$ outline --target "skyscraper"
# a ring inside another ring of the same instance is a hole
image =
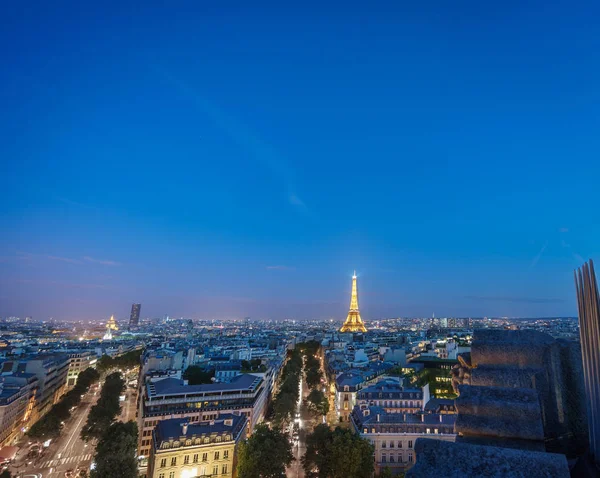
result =
[[[139,321],[141,306],[141,304],[137,303],[133,303],[132,306],[129,324],[129,328],[138,326],[139,325]]]
[[[357,277],[355,272],[352,279],[352,288],[350,308],[347,318],[340,330],[340,332],[366,332],[367,330],[360,316],[358,305],[357,282]]]

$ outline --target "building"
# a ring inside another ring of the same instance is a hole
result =
[[[597,466],[600,466],[600,349],[600,300],[593,263],[592,259],[584,265],[575,273],[575,278],[578,303],[580,339],[585,383],[585,394],[587,398],[587,417],[589,433],[589,447],[591,456]]]
[[[112,330],[116,331],[119,329],[117,324],[114,318],[115,317],[111,315],[110,319],[107,321],[106,325],[106,329],[108,330]]]
[[[137,303],[138,304],[134,303],[132,306],[129,323],[129,328],[136,327],[139,325],[140,314],[141,308],[141,304]]]
[[[15,360],[6,360],[1,365],[2,374],[13,374],[26,373],[36,375],[38,382],[38,389],[36,396],[37,404],[36,409],[38,417],[44,416],[54,404],[57,403],[65,391],[70,360],[67,354],[59,353],[55,354],[43,354],[26,357]]]
[[[453,442],[457,439],[454,430],[456,415],[444,414],[425,414],[391,413],[380,407],[363,404],[355,406],[351,416],[351,422],[354,429],[361,437],[370,441],[375,446],[375,472],[380,473],[383,468],[389,468],[393,475],[403,473],[414,465],[416,458],[414,446],[417,439],[424,437]]]
[[[420,412],[424,410],[425,406],[429,401],[429,385],[427,384],[423,389],[413,388],[404,388],[398,379],[387,378],[380,381],[373,385],[364,388],[358,391],[356,401],[357,405],[364,405],[381,407],[387,413],[407,413],[411,414]]]
[[[90,367],[96,366],[97,358],[94,352],[88,350],[88,351],[69,352],[69,366],[67,378],[67,387],[72,388],[76,384],[79,373],[80,373]]]
[[[18,373],[0,377],[0,448],[13,444],[27,429],[34,422],[35,416],[36,395],[38,388],[38,379],[34,374],[28,373]]]
[[[346,319],[339,332],[366,332],[367,330],[360,316],[358,304],[357,281],[356,273],[353,274],[352,281],[352,287],[350,309]]]
[[[233,478],[235,474],[237,446],[245,438],[247,418],[243,415],[225,414],[220,414],[215,420],[191,423],[186,419],[171,419],[162,421],[154,428],[147,478],[181,478],[206,477]]]
[[[232,378],[230,383],[217,383],[197,385],[189,385],[183,380],[171,378],[148,382],[144,386],[139,399],[140,407],[138,414],[138,428],[140,432],[139,455],[145,457],[149,456],[152,446],[152,433],[154,429],[161,421],[174,418],[180,419],[184,418],[191,424],[216,419],[220,414],[227,413],[238,414],[247,418],[247,432],[251,433],[255,425],[262,420],[266,411],[270,385],[261,375],[243,374]],[[140,466],[145,467],[142,459]]]

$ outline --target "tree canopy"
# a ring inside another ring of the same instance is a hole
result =
[[[265,425],[258,425],[250,437],[244,442],[240,443],[238,454],[237,474],[238,478],[280,478],[285,472],[286,468],[291,464],[294,459],[292,452],[292,445],[287,434],[284,433],[277,429],[271,429]]]
[[[314,413],[321,415],[326,415],[329,411],[329,402],[327,398],[323,392],[319,389],[315,388],[308,394],[307,401],[309,405],[309,409]]]
[[[119,478],[138,478],[138,473],[136,455],[137,448],[138,434],[137,426],[135,422],[131,421],[127,423],[117,422],[110,425],[103,433],[97,445],[95,459],[96,467],[91,473],[91,478],[102,478],[106,477]]]
[[[125,387],[125,383],[120,373],[116,372],[107,376],[102,389],[100,397],[97,402],[91,409],[86,423],[82,429],[81,434],[82,439],[87,441],[93,438],[100,438],[108,427],[111,425],[115,418],[120,412],[120,407],[119,398]]]
[[[317,426],[307,438],[306,444],[307,448],[306,453],[302,459],[303,467],[307,478],[343,478],[351,476],[355,478],[370,478],[374,470],[374,464],[373,460],[374,448],[370,442],[349,430],[338,427],[333,431],[326,425],[322,424]]]
[[[107,355],[103,355],[98,361],[96,367],[101,372],[106,372],[112,369],[119,368],[126,368],[138,366],[140,365],[140,358],[143,352],[143,349],[136,349],[115,357],[111,357]]]
[[[189,385],[209,384],[212,383],[212,379],[215,375],[215,370],[211,369],[207,370],[199,366],[195,365],[191,365],[184,371],[183,375],[183,379],[188,380]]]

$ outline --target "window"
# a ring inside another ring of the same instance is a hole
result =
[[[176,466],[177,459],[176,457],[172,457],[171,460],[171,466]]]
[[[214,454],[214,460],[219,460],[220,458],[220,452],[218,451],[217,450]]]
[[[381,446],[383,447],[381,448],[386,448],[387,444],[386,446],[386,441],[383,441]]]
[[[223,453],[223,459],[228,459],[229,457],[229,450],[225,450]]]
[[[166,467],[167,459],[166,461],[166,457],[165,459],[161,459],[160,467],[162,468]]]
[[[413,442],[414,441],[410,440],[408,442],[408,448],[412,449],[413,447]]]
[[[382,454],[381,461],[382,463],[386,463],[387,462],[387,458],[386,454]]]
[[[214,465],[213,468],[213,475],[217,475],[218,473],[218,465]]]
[[[397,446],[398,444],[398,448],[402,448],[402,441],[398,441]]]
[[[198,463],[198,454],[194,454],[193,457],[193,463]]]
[[[165,477],[164,473],[160,473],[158,476],[158,478],[165,478]]]
[[[390,448],[394,448],[394,442],[392,441],[390,441]]]
[[[184,458],[184,465],[190,464],[189,463],[189,455],[185,455]]]
[[[228,466],[227,464],[223,464],[222,467],[221,473],[224,474],[228,473],[227,472]]]
[[[395,457],[394,455],[390,455],[390,462],[393,463],[395,462]]]
[[[412,453],[409,453],[408,458],[408,462],[411,463],[413,462],[413,457]]]
[[[431,433],[431,429],[429,428],[427,428],[426,431],[427,434],[430,434]]]
[[[175,472],[173,471],[169,473],[169,478],[175,478]]]
[[[202,457],[202,461],[205,462],[209,461],[208,460],[208,453],[203,453]]]

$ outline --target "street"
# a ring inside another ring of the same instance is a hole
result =
[[[32,460],[26,458],[28,443],[25,439],[15,461],[10,469],[14,477],[24,477],[28,475],[37,475],[37,478],[63,478],[68,470],[84,469],[88,472],[95,453],[95,442],[86,443],[80,437],[81,431],[86,422],[90,410],[100,397],[100,386],[96,383],[85,396],[73,415],[65,424],[60,437],[54,439],[41,457]],[[128,387],[124,393],[126,400],[120,403],[121,411],[118,419],[124,422],[135,419],[136,405],[136,390]]]
[[[80,437],[81,430],[86,422],[89,411],[100,396],[95,385],[92,391],[88,392],[79,406],[75,414],[66,422],[60,437],[52,441],[50,445],[41,457],[31,462],[24,457],[11,466],[11,472],[16,476],[36,474],[43,478],[55,478],[64,477],[67,470],[79,468],[89,469],[94,453],[93,445],[85,443]],[[28,447],[26,441],[24,447]]]

